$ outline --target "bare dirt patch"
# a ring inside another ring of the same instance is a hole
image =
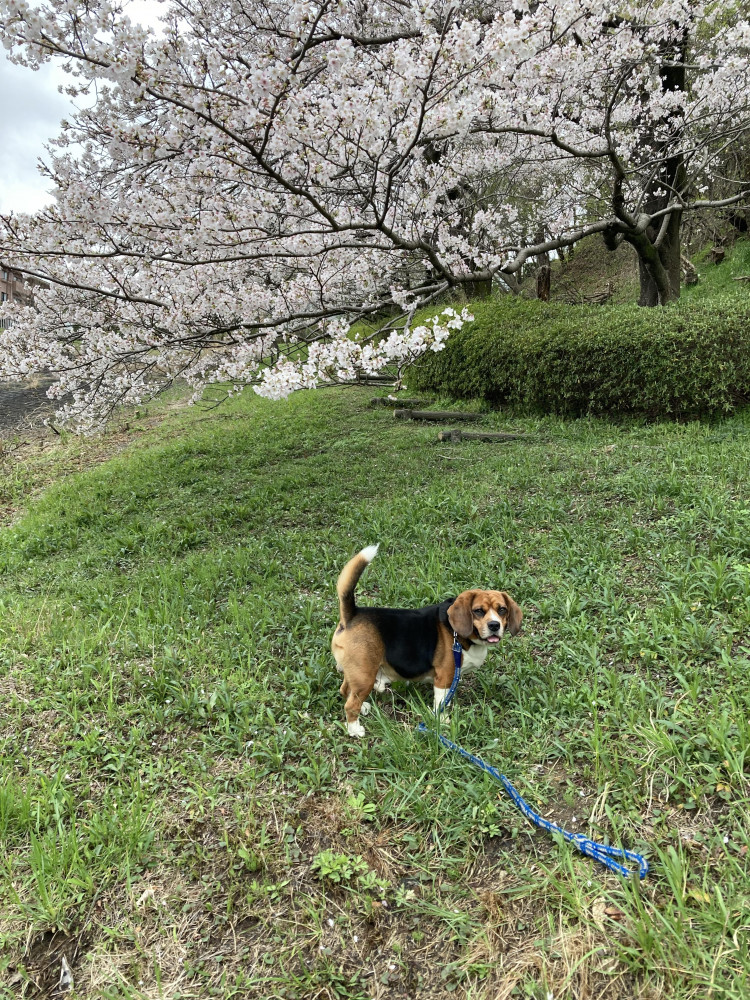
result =
[[[65,995],[66,990],[60,990],[61,971],[63,970],[63,959],[73,978],[73,985],[89,944],[84,938],[68,934],[59,929],[49,929],[32,938],[23,957],[21,968],[10,968],[10,986],[15,988],[18,996],[31,998],[54,997]]]

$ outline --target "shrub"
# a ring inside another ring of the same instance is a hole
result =
[[[438,392],[460,398],[481,398],[493,405],[513,405],[522,409],[570,415],[617,413],[664,417],[695,417],[729,412],[750,398],[750,297],[737,292],[709,300],[680,302],[663,308],[647,309],[633,305],[575,306],[507,298],[471,303],[475,321],[450,337],[443,352],[422,356],[411,369],[407,379],[410,389]]]

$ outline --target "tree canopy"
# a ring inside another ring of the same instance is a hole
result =
[[[466,310],[448,308],[428,322],[415,322],[416,311],[456,289],[515,275],[529,258],[600,232],[610,248],[628,240],[640,255],[643,303],[665,302],[679,294],[679,227],[686,213],[745,202],[750,182],[722,176],[727,153],[747,138],[750,122],[750,26],[740,4],[675,0],[473,0],[383,0],[351,3],[326,0],[166,0],[161,34],[134,25],[119,2],[0,0],[3,40],[13,59],[33,67],[49,59],[61,59],[71,75],[71,93],[88,97],[51,145],[46,166],[56,201],[36,216],[6,216],[0,225],[0,258],[50,282],[31,306],[13,309],[14,325],[0,333],[0,375],[55,372],[62,418],[83,431],[97,426],[119,402],[140,402],[180,377],[200,393],[208,382],[279,397],[301,387],[367,378],[387,369],[396,377],[420,351],[440,349],[449,333],[468,319]]]

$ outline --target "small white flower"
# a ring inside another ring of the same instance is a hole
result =
[[[354,935],[353,938],[353,942],[356,943],[359,941],[358,935]]]
[[[328,918],[327,922],[329,927],[333,927],[335,923],[333,919],[332,918]]]
[[[723,838],[723,842],[724,844],[728,844],[729,840],[729,838],[726,834]]]

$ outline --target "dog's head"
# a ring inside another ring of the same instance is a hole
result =
[[[472,642],[488,645],[493,645],[499,642],[506,629],[514,636],[519,632],[523,615],[521,609],[507,593],[491,590],[469,590],[460,594],[448,609],[447,614],[450,623],[456,633],[463,638],[470,638]]]

